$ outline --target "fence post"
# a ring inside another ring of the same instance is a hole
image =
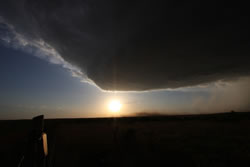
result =
[[[32,120],[32,125],[33,123],[32,130],[31,132],[30,132],[28,141],[22,164],[21,167],[48,167],[48,153],[47,136],[45,132],[44,134],[44,116],[42,115],[35,117]]]

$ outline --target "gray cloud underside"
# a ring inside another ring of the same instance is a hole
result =
[[[183,87],[205,83],[223,79],[229,79],[250,74],[249,48],[249,12],[247,5],[234,3],[214,1],[202,2],[192,1],[138,1],[94,0],[74,1],[58,0],[52,1],[46,0],[42,1],[22,0],[8,0],[0,6],[0,16],[20,34],[29,41],[41,40],[55,49],[64,60],[76,66],[100,87],[106,90],[146,90]]]

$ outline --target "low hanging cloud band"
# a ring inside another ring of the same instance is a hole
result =
[[[231,79],[249,75],[250,69],[249,50],[249,11],[247,5],[220,1],[210,1],[204,2],[194,1],[148,1],[136,0],[131,2],[123,0],[119,1],[115,0],[78,0],[74,1],[58,0],[45,0],[41,1],[23,0],[6,0],[0,7],[0,14],[3,23],[8,25],[21,38],[31,44],[40,41],[53,50],[62,62],[67,62],[69,67],[80,69],[78,75],[82,74],[101,88],[107,90],[146,90],[172,88],[176,88],[201,84],[226,79]],[[35,45],[40,48],[45,45]]]

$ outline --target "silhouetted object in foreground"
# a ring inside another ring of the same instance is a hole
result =
[[[32,130],[29,135],[27,146],[21,164],[18,166],[25,167],[48,167],[48,154],[47,137],[46,133],[42,132],[44,131],[44,117],[43,115],[39,115],[41,116],[34,117],[32,121],[33,121],[33,125]]]

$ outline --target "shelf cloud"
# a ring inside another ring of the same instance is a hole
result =
[[[248,25],[249,15],[248,5],[227,2],[213,1],[205,2],[193,1],[148,1],[136,0],[132,2],[123,0],[119,1],[111,0],[81,0],[69,1],[63,0],[45,1],[19,0],[8,0],[0,5],[0,23],[6,25],[13,34],[11,38],[15,38],[19,45],[34,47],[42,51],[52,63],[60,64],[71,70],[72,74],[90,81],[105,90],[137,91],[158,89],[177,88],[203,84],[220,80],[230,80],[240,77],[249,75],[250,71],[249,23]],[[2,39],[7,43],[11,41],[10,37],[6,33]]]

